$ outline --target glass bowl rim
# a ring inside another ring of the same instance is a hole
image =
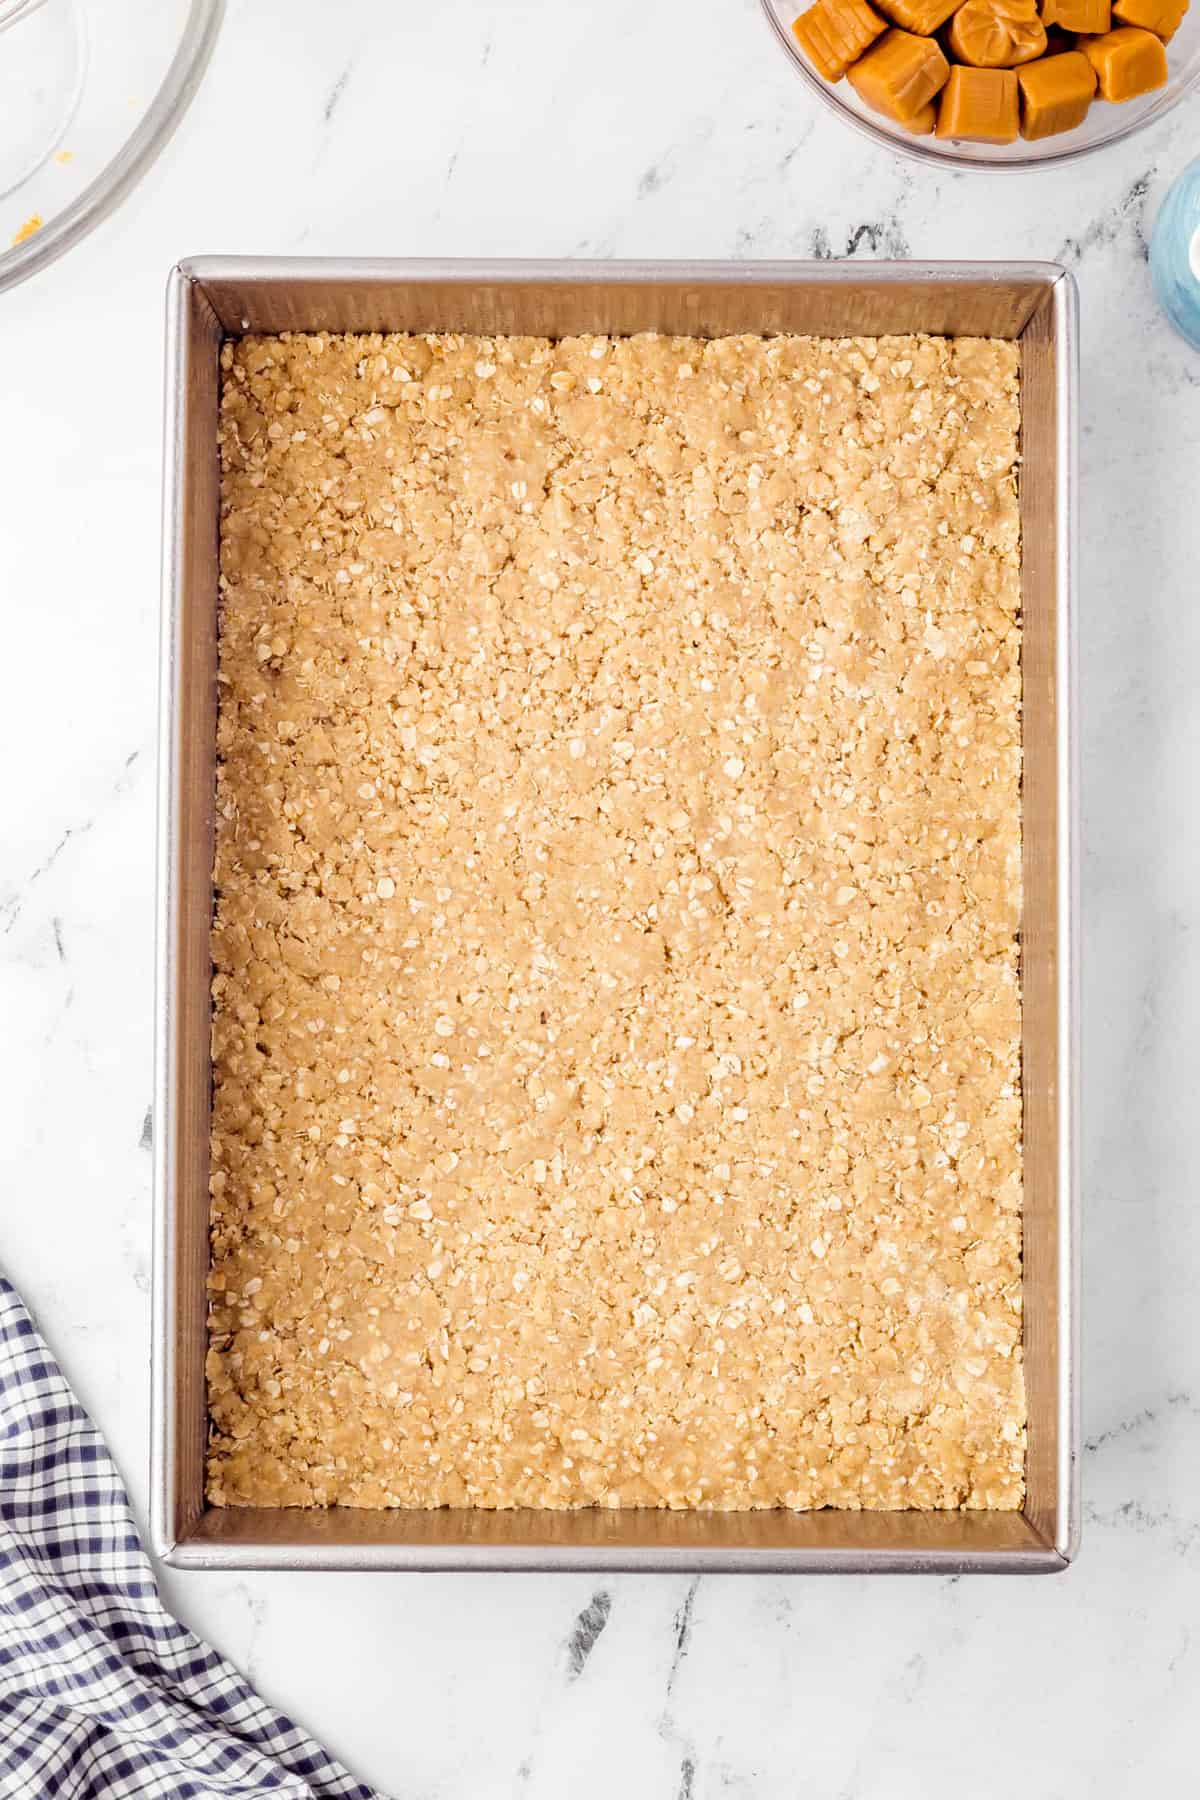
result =
[[[8,290],[56,260],[117,208],[164,148],[194,97],[211,55],[223,16],[224,0],[189,0],[188,14],[178,44],[162,82],[138,125],[96,177],[69,204],[21,243],[0,253],[0,293]]]

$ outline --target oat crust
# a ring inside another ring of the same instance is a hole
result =
[[[245,337],[223,352],[219,763],[215,874],[209,1496],[216,1505],[1018,1508],[1023,1498],[1019,1144],[1020,676],[1016,346],[987,340],[320,337]]]

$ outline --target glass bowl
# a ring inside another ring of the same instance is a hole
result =
[[[764,10],[784,51],[807,84],[847,122],[876,141],[925,163],[971,170],[1044,167],[1062,164],[1127,138],[1167,115],[1200,81],[1200,0],[1194,1],[1167,48],[1168,79],[1167,86],[1128,102],[1113,104],[1095,99],[1082,126],[1058,136],[1032,141],[1021,139],[1010,145],[992,145],[911,135],[898,125],[865,106],[847,80],[830,85],[808,63],[791,31],[792,22],[810,0],[762,0]]]
[[[54,261],[114,210],[163,148],[198,88],[218,31],[225,0],[108,0],[98,9],[83,0],[0,0],[0,293]]]

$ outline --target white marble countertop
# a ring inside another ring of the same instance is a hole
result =
[[[1196,149],[1196,102],[1147,135],[1061,172],[945,176],[879,151],[818,110],[775,46],[754,0],[659,5],[633,0],[459,0],[451,6],[235,0],[198,102],[160,163],[114,220],[1,306],[0,550],[6,633],[0,820],[0,1253],[119,1458],[140,1509],[147,1491],[154,787],[162,291],[169,265],[194,252],[705,257],[1058,257],[1078,273],[1083,315],[1082,663],[1085,975],[1085,1521],[1082,1557],[1065,1577],[1042,1581],[198,1575],[167,1581],[170,1602],[360,1772],[396,1796],[768,1800],[997,1800],[1178,1792],[1195,1782],[1194,1697],[1200,1684],[1200,1237],[1196,1022],[1200,1014],[1200,709],[1193,696],[1200,655],[1200,361],[1155,314],[1145,242],[1161,192]]]

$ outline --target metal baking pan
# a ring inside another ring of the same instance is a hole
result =
[[[1076,1092],[1076,791],[1072,724],[1077,352],[1076,297],[1071,275],[1051,264],[622,264],[202,259],[177,266],[169,282],[159,847],[152,1526],[154,1548],[173,1567],[846,1572],[1050,1572],[1066,1567],[1078,1533]],[[997,336],[1021,342],[1024,668],[1024,912],[1022,941],[1025,1188],[1024,1316],[1029,1416],[1026,1506],[1024,1512],[536,1511],[209,1508],[204,1501],[206,1276],[208,1256],[209,998],[218,571],[218,390],[221,341],[241,333],[323,329],[559,334],[648,330],[703,335],[792,332],[831,336],[904,332]]]

